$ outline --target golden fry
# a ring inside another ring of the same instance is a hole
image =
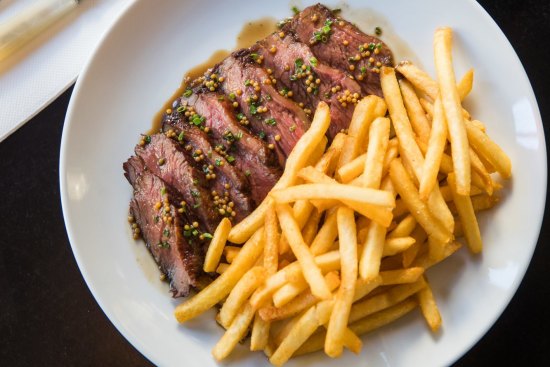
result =
[[[471,122],[466,122],[466,131],[472,147],[482,156],[493,165],[496,170],[505,178],[511,177],[511,162],[509,158],[499,146],[488,137],[485,133],[475,126],[475,124]]]
[[[404,102],[413,130],[420,139],[426,143],[428,143],[431,128],[425,113],[413,87],[406,79],[401,79],[399,83]]]
[[[416,282],[420,276],[424,273],[424,268],[418,267],[410,267],[412,268],[407,268],[380,272],[380,276],[382,280],[381,285],[392,285],[410,283]]]
[[[418,301],[423,315],[428,325],[433,332],[435,332],[440,328],[442,323],[441,316],[436,303],[430,286],[429,287],[429,283],[424,289],[420,290],[417,294]]]
[[[325,343],[325,353],[332,357],[337,357],[343,352],[345,330],[347,329],[348,319],[355,291],[355,287],[357,276],[357,249],[356,228],[354,214],[351,209],[344,207],[339,207],[337,214],[338,234],[340,247],[341,259],[341,284],[335,299],[334,308],[327,329],[327,335]]]
[[[377,189],[380,185],[382,178],[384,158],[389,143],[390,123],[389,119],[380,117],[374,120],[371,125],[369,133],[369,144],[367,150],[367,156],[365,160],[364,171],[364,177],[363,186],[369,188]]]
[[[229,294],[233,288],[242,277],[252,266],[263,251],[264,242],[263,241],[263,229],[259,229],[244,245],[238,255],[228,269],[223,272],[220,276],[192,298],[188,299],[176,307],[174,313],[178,322],[182,323],[195,317],[214,306]]]
[[[265,269],[262,267],[254,267],[247,272],[238,282],[229,294],[220,311],[219,316],[219,323],[226,328],[230,326],[235,316],[241,307],[255,290],[258,286],[262,284],[265,279]]]
[[[311,287],[313,294],[321,299],[327,299],[332,296],[318,266],[316,264],[313,256],[304,241],[297,223],[292,215],[292,209],[286,204],[278,204],[276,207],[277,215],[283,231],[289,242],[291,248],[301,266],[304,277]]]
[[[335,183],[337,184],[306,184],[298,185],[284,189],[273,191],[270,194],[276,203],[287,203],[302,199],[333,199],[352,202],[360,204],[367,204],[391,208],[395,207],[395,200],[390,194],[384,191],[380,190],[350,186]]]
[[[229,219],[223,218],[219,225],[218,225],[208,248],[205,258],[203,266],[203,270],[206,272],[211,272],[215,271],[217,267],[224,249],[227,238],[229,233],[231,229],[231,223]]]
[[[253,307],[247,302],[240,313],[235,318],[222,337],[214,347],[212,351],[214,358],[218,361],[220,361],[227,357],[233,350],[240,340],[242,340],[246,334],[249,326],[252,321],[255,312]]]
[[[251,335],[250,350],[253,351],[264,350],[269,342],[270,323],[264,320],[260,317],[258,313],[256,313],[254,319]]]
[[[391,288],[387,291],[357,303],[353,304],[348,322],[352,323],[364,317],[394,305],[404,300],[426,286],[425,282],[421,277],[419,280],[413,283],[409,283],[395,286]]]
[[[273,274],[277,272],[278,264],[279,260],[277,255],[279,250],[278,245],[280,236],[279,233],[279,227],[274,205],[271,201],[266,213],[264,227],[265,242],[264,253],[264,267],[266,270],[267,274]]]
[[[481,236],[476,216],[472,204],[472,202],[469,196],[459,194],[455,175],[450,173],[447,179],[453,195],[453,199],[457,209],[463,228],[464,233],[469,249],[474,253],[479,253],[482,249],[482,243]]]
[[[422,200],[426,200],[436,184],[437,184],[437,176],[439,172],[442,156],[443,155],[447,139],[447,123],[440,98],[437,98],[434,107],[434,114],[432,122],[432,127],[429,139],[422,172],[422,176],[419,180],[420,182],[419,193]]]
[[[469,195],[471,178],[469,150],[469,146],[460,99],[456,85],[451,52],[452,32],[450,28],[440,28],[436,30],[434,38],[434,53],[436,69],[438,78],[441,98],[448,126],[449,135],[451,142],[451,148],[453,163],[455,171],[458,191],[461,195]]]
[[[426,231],[428,235],[438,239],[440,242],[445,243],[451,240],[452,234],[436,219],[435,219],[425,203],[421,200],[415,187],[405,169],[399,160],[394,160],[390,167],[390,176],[395,187],[401,198],[417,221]]]

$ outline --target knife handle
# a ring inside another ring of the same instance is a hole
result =
[[[77,6],[79,0],[38,0],[32,5],[25,9],[14,17],[0,24],[0,62],[6,59],[42,32],[51,25]]]

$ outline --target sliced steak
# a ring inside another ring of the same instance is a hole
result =
[[[392,51],[378,38],[365,34],[352,24],[334,15],[332,11],[323,5],[318,4],[306,8],[284,24],[281,30],[286,33],[293,33],[297,40],[308,45],[317,59],[322,62],[346,72],[353,76],[359,83],[365,95],[374,94],[382,97],[379,74],[379,68],[384,65],[394,65]]]
[[[200,287],[204,280],[204,274],[201,270],[205,252],[208,242],[204,237],[201,227],[193,228],[193,221],[184,213],[180,213],[182,198],[171,188],[159,178],[145,169],[136,175],[138,166],[137,162],[139,158],[134,157],[128,161],[125,167],[128,177],[133,179],[134,195],[130,203],[130,212],[138,225],[147,247],[161,270],[169,279],[171,291],[174,297],[187,296],[191,287]],[[131,174],[129,170],[135,170]],[[188,231],[184,227],[188,225]]]
[[[254,204],[250,196],[250,188],[246,180],[245,174],[229,163],[222,151],[218,152],[209,141],[206,133],[198,128],[197,126],[203,127],[204,118],[196,114],[197,118],[194,120],[200,119],[202,122],[198,125],[191,124],[178,117],[174,118],[170,115],[165,116],[162,128],[164,132],[171,132],[180,139],[180,137],[186,153],[191,155],[197,166],[201,167],[210,175],[209,188],[212,192],[215,207],[219,213],[228,217],[235,223],[240,221],[253,211]]]
[[[355,103],[360,99],[361,87],[345,73],[339,69],[333,68],[318,60],[313,54],[307,45],[295,41],[293,36],[287,35],[282,39],[277,32],[260,41],[251,48],[253,55],[263,55],[263,67],[269,70],[272,76],[277,80],[276,84],[280,94],[301,103],[309,115],[314,112],[319,102],[324,101],[329,105],[331,112],[331,123],[328,134],[331,139],[343,129],[347,129],[353,113]]]
[[[222,92],[228,95],[234,95],[241,109],[243,115],[239,117],[242,121],[246,117],[244,124],[250,127],[253,132],[273,146],[277,153],[281,167],[285,164],[286,158],[298,140],[309,127],[309,119],[302,109],[292,101],[280,95],[271,83],[271,76],[255,62],[250,62],[250,50],[241,50],[234,53],[215,67],[212,73],[217,77],[223,77],[223,82],[219,83]]]
[[[188,155],[184,154],[183,149],[179,143],[174,140],[169,138],[164,134],[161,133],[150,136],[150,142],[143,146],[137,145],[135,149],[136,155],[140,157],[143,161],[148,170],[172,187],[182,196],[187,205],[187,210],[196,216],[199,221],[206,227],[208,231],[213,233],[221,219],[221,217],[215,208],[208,185],[206,181],[205,174],[195,167],[194,162]]]
[[[275,152],[268,148],[267,143],[255,136],[246,128],[237,121],[234,107],[228,97],[212,92],[205,93],[198,91],[177,100],[172,113],[172,119],[184,119],[186,112],[193,111],[204,117],[204,126],[209,129],[208,139],[215,144],[215,149],[226,155],[226,160],[231,160],[233,164],[240,172],[244,172],[250,187],[251,198],[258,206],[277,181],[282,173]]]
[[[124,174],[127,179],[132,186],[139,176],[145,169],[145,165],[142,159],[135,156],[131,156],[127,161],[123,163]]]

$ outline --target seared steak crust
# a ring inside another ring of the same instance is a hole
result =
[[[287,33],[292,33],[298,41],[308,45],[317,59],[324,63],[348,73],[358,81],[365,95],[373,94],[382,97],[379,73],[375,70],[384,65],[392,66],[394,62],[391,50],[378,38],[365,34],[352,24],[334,15],[332,11],[320,3],[306,8],[295,16],[283,26],[282,30]]]
[[[230,159],[237,170],[244,173],[250,189],[251,197],[255,205],[259,205],[282,174],[282,169],[278,163],[276,155],[268,146],[266,142],[253,135],[246,127],[239,123],[236,117],[236,109],[233,105],[232,98],[216,93],[198,90],[188,96],[180,98],[175,102],[173,111],[169,118],[173,120],[185,120],[185,112],[192,110],[204,118],[204,126],[209,129],[208,138],[212,142],[214,149],[226,154],[226,160]]]
[[[132,175],[134,195],[130,203],[130,211],[139,227],[147,247],[161,270],[169,278],[171,291],[174,297],[186,296],[191,288],[200,286],[203,275],[201,268],[204,255],[205,241],[200,239],[205,230],[199,226],[193,227],[192,219],[179,209],[184,208],[181,204],[182,200],[178,193],[156,176],[144,169],[137,175]],[[134,157],[126,163],[125,168],[134,169],[139,167],[138,158]],[[185,230],[186,225],[191,226],[193,230]]]
[[[277,32],[260,41],[251,50],[263,57],[263,67],[270,70],[277,83],[279,93],[290,98],[298,103],[302,103],[306,111],[311,115],[320,101],[324,101],[329,105],[331,113],[331,123],[328,134],[331,139],[340,131],[347,128],[351,119],[354,104],[345,101],[345,96],[351,96],[356,100],[360,99],[361,87],[345,73],[341,70],[327,65],[316,58],[307,45],[296,41],[292,35],[286,35],[283,39]],[[292,95],[290,97],[288,91],[292,91]]]

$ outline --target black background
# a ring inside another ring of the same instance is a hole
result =
[[[76,265],[65,230],[60,203],[58,171],[60,141],[66,109],[72,92],[72,87],[0,145],[0,366],[147,366],[152,365],[123,338],[105,316],[91,295]],[[550,254],[547,244],[550,239],[550,232],[547,227],[548,217],[545,213],[541,234],[533,259],[521,286],[502,316],[478,344],[457,362],[455,366],[477,366],[496,365],[537,366],[550,365],[550,339],[547,330],[550,325],[550,279],[548,273]],[[549,0],[511,1],[485,1],[479,1],[495,20],[509,39],[524,65],[534,90],[544,122],[550,121],[550,73],[548,69],[550,57],[550,4]]]

